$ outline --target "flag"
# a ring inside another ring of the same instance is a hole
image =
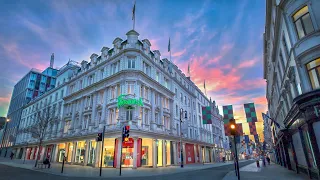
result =
[[[233,119],[234,117],[233,113],[233,109],[232,105],[227,105],[229,106],[223,106],[223,116],[224,124],[228,124],[230,119]]]
[[[136,19],[135,18],[135,8],[136,2],[134,2],[134,4],[132,12],[132,20]]]
[[[238,123],[240,124],[236,124],[236,130],[237,134],[235,135],[239,136],[242,136],[243,134],[243,132],[242,123]]]
[[[268,120],[266,119],[270,119],[273,123],[274,121],[274,123],[280,130],[280,124],[275,121],[274,119],[270,118],[267,114],[263,113],[262,114],[263,120],[266,121]]]
[[[247,122],[257,122],[257,117],[255,108],[254,103],[246,103],[248,104],[244,104],[245,114],[246,114]]]
[[[255,136],[254,134],[255,143],[259,143],[259,135],[257,133]]]
[[[172,51],[171,50],[171,47],[170,38],[169,39],[168,48],[168,52]]]
[[[204,81],[204,89],[206,89],[205,80]]]
[[[241,141],[241,136],[237,136],[235,137],[236,143],[240,143]]]
[[[188,73],[190,76],[190,63],[188,63]]]
[[[250,142],[249,135],[245,135],[244,138],[245,143],[249,144],[248,143]]]
[[[252,135],[256,135],[257,133],[256,129],[255,122],[248,122],[249,126],[250,134]]]
[[[230,119],[233,119],[234,115],[233,117],[233,110],[232,105],[227,105],[229,106],[223,106],[223,117],[224,123],[225,135],[227,136],[231,136],[231,132],[229,124]]]
[[[211,107],[209,106],[205,107],[202,107],[202,114],[203,124],[212,124],[212,120],[211,116],[212,118]]]

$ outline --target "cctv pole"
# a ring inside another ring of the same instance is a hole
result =
[[[103,153],[104,148],[103,145],[104,147],[104,142],[105,130],[105,126],[103,126],[102,140],[101,149],[100,165],[100,177],[102,173],[102,167]]]

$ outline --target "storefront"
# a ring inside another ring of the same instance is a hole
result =
[[[84,163],[85,153],[86,149],[85,148],[86,144],[85,141],[77,141],[76,144],[76,151],[74,163],[76,163],[80,164]]]
[[[195,145],[191,144],[186,143],[185,145],[186,157],[186,164],[188,164],[195,163],[195,157],[194,150],[194,146]]]
[[[147,166],[151,167],[153,164],[152,165],[153,155],[152,157],[153,153],[153,139],[142,138],[144,139],[142,139],[141,156],[141,166]]]
[[[88,156],[88,160],[87,165],[92,166],[95,164],[96,158],[96,154],[97,142],[95,140],[91,140],[90,142],[89,140],[89,145]]]
[[[58,149],[57,154],[58,152],[57,157],[57,162],[63,162],[63,159],[66,155],[66,143],[61,143],[57,145],[58,147]]]
[[[67,159],[67,163],[69,163],[74,162],[72,160],[74,144],[73,142],[70,142],[66,144],[69,145],[65,148],[67,148],[67,157],[66,155]]]

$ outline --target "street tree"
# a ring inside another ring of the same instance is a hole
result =
[[[36,160],[34,168],[35,167],[37,167],[38,162],[38,158],[40,155],[41,149],[44,141],[54,124],[58,124],[59,120],[58,116],[56,116],[55,109],[49,106],[37,111],[34,115],[33,117],[30,125],[20,130],[20,134],[21,133],[31,134],[31,137],[35,139],[38,144],[38,152],[36,156]]]

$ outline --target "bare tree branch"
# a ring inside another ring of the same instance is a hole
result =
[[[56,116],[55,110],[49,106],[47,106],[41,110],[37,111],[34,115],[30,125],[27,127],[20,130],[19,133],[22,133],[31,134],[32,138],[36,139],[38,142],[39,148],[38,153],[36,159],[35,168],[37,165],[37,161],[40,154],[40,150],[43,142],[45,140],[46,136],[50,131],[49,127],[51,127],[59,122],[59,120],[58,116]]]

